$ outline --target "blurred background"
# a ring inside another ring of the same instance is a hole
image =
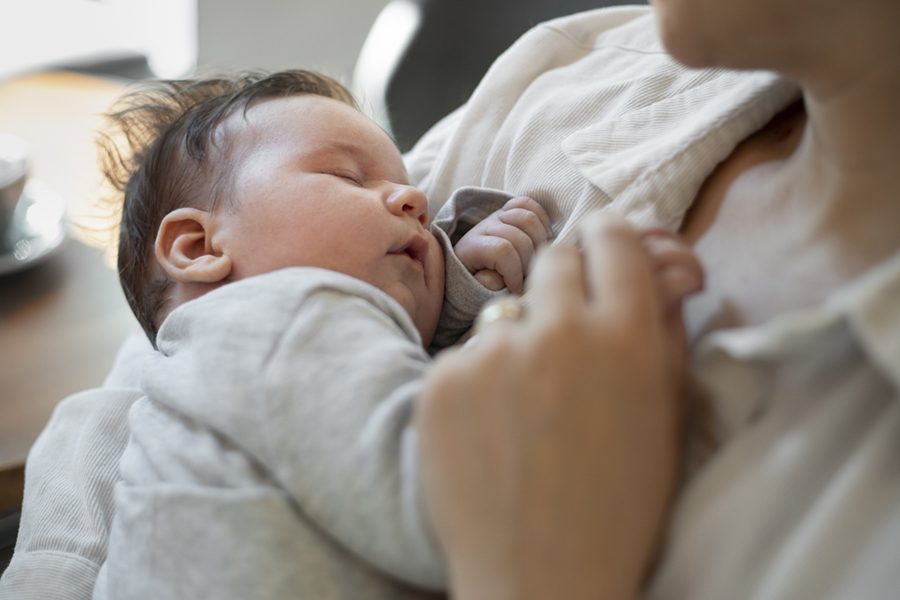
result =
[[[275,69],[305,65],[348,80],[369,28],[388,0],[266,0],[249,2],[245,0],[3,0],[2,7],[3,32],[0,36],[0,77],[36,67],[58,65],[105,70],[126,76],[153,75],[166,78],[187,76],[199,67],[200,71],[251,68]]]
[[[60,68],[129,79],[152,77],[175,78],[250,69],[272,70],[301,67],[322,71],[353,88],[365,109],[396,138],[402,150],[407,150],[432,123],[464,102],[494,58],[530,27],[546,19],[624,1],[608,0],[4,0],[0,5],[0,81],[33,69]]]

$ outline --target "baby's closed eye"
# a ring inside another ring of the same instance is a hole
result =
[[[356,173],[351,171],[339,170],[326,171],[326,174],[336,177],[358,186],[363,186],[363,177]]]

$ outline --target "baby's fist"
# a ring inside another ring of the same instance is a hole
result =
[[[526,197],[516,197],[506,202],[502,208],[491,214],[472,228],[456,243],[454,250],[460,260],[482,285],[496,291],[505,287],[512,293],[521,294],[524,288],[524,279],[528,272],[536,249],[551,237],[550,219],[545,210],[533,199]]]

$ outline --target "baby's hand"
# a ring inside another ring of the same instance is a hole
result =
[[[494,291],[506,288],[512,293],[521,294],[524,287],[524,279],[529,270],[532,258],[538,246],[547,241],[551,235],[549,216],[537,202],[527,197],[516,197],[506,202],[503,207],[477,224],[456,243],[454,250],[460,260],[482,285]]]

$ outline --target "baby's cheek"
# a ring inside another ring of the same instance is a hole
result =
[[[434,256],[434,271],[436,275],[436,282],[441,290],[441,295],[443,295],[443,290],[445,283],[445,265],[443,248],[439,241],[433,236],[432,237],[431,251],[428,253]]]
[[[444,300],[446,280],[445,266],[443,250],[440,244],[434,239],[433,252],[429,252],[433,257],[430,279],[426,284],[428,299],[427,315],[424,320],[423,329],[428,329],[427,333],[423,331],[423,338],[430,340],[437,327]]]

